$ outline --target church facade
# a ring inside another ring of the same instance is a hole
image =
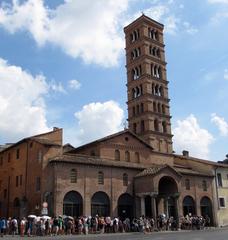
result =
[[[77,215],[91,215],[95,214],[117,216],[137,216],[144,215],[154,217],[162,213],[175,217],[189,213],[200,215],[210,215],[211,219],[215,219],[213,212],[214,195],[213,188],[214,178],[211,169],[200,171],[188,164],[182,164],[185,160],[173,155],[168,90],[168,83],[166,75],[166,66],[163,35],[163,25],[158,23],[143,15],[124,29],[126,41],[126,56],[128,107],[128,115],[129,129],[74,149],[49,161],[52,166],[53,176],[56,176],[53,197],[54,201],[53,210],[56,214]]]
[[[190,213],[204,216],[209,215],[213,224],[217,224],[217,212],[218,204],[216,194],[215,168],[219,166],[226,168],[225,164],[220,164],[190,157],[188,151],[183,151],[183,155],[174,154],[172,144],[171,120],[168,90],[168,86],[163,35],[163,25],[143,15],[124,28],[126,44],[127,93],[128,99],[127,103],[129,128],[117,133],[76,148],[69,145],[62,145],[62,129],[55,128],[52,132],[24,139],[0,152],[1,161],[0,176],[0,215],[14,216],[22,216],[30,213],[41,214],[43,201],[48,203],[48,215],[54,215],[89,216],[98,214],[104,216],[137,217],[142,215],[155,218],[160,214],[164,214],[168,217],[172,216],[176,218]],[[18,149],[23,156],[17,159]],[[11,155],[11,161],[7,160]]]

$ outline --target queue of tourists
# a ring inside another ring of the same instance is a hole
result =
[[[126,219],[115,217],[116,218],[95,216],[83,217],[74,218],[70,216],[60,216],[52,218],[47,216],[38,217],[34,215],[30,215],[26,218],[19,219],[15,218],[8,218],[10,219],[1,218],[0,223],[0,228],[1,236],[8,235],[20,235],[21,237],[28,236],[53,236],[67,234],[65,235],[78,234],[115,233],[119,232],[122,233],[131,231],[136,232],[149,233],[155,231],[170,231],[182,229],[189,230],[203,229],[210,226],[210,219],[207,215],[204,219],[202,216],[191,216],[191,213],[185,217],[180,217],[177,222],[173,217],[167,218],[164,214],[160,214],[156,220],[155,219],[142,216],[139,218],[135,218],[131,220],[128,218],[124,218]]]

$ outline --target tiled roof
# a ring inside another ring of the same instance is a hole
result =
[[[174,167],[174,169],[178,172],[182,174],[194,175],[203,176],[212,177],[215,176],[211,173],[201,172],[186,168],[184,168]]]
[[[139,177],[151,175],[155,175],[157,173],[161,170],[165,168],[167,166],[165,165],[161,166],[155,166],[148,168],[145,169],[134,177]]]
[[[78,147],[74,149],[71,151],[70,151],[71,153],[76,152],[76,151],[87,147],[91,145],[103,142],[113,138],[119,136],[123,134],[128,133],[137,139],[147,147],[151,149],[152,151],[153,149],[153,147],[148,144],[145,140],[138,136],[128,129],[125,129],[125,130],[112,134],[100,139],[98,139],[94,141]]]
[[[45,145],[54,145],[52,146],[56,145],[61,146],[61,145],[54,143],[56,142],[51,141],[46,138],[42,138],[42,136],[44,136],[53,132],[53,131],[50,131],[48,132],[36,135],[31,136],[26,138],[24,138],[17,142],[12,144],[7,148],[2,149],[1,152],[6,151],[6,149],[14,147],[18,145],[31,139]],[[54,131],[62,131],[62,129],[60,128],[56,128]]]
[[[115,161],[106,159],[102,159],[98,157],[92,157],[83,155],[75,154],[69,154],[67,153],[53,158],[49,160],[50,163],[54,163],[52,162],[59,163],[63,162],[68,163],[74,163],[81,164],[96,165],[103,166],[120,167],[137,169],[141,170],[145,168],[146,167],[141,164],[127,162]]]
[[[58,144],[48,139],[42,138],[30,138],[33,140],[44,145],[57,146],[61,146],[61,144]]]
[[[191,156],[187,156],[189,157],[185,156],[176,154],[173,154],[174,158],[178,158],[186,160],[190,160],[193,161],[198,162],[209,165],[216,167],[222,167],[227,168],[228,166],[228,165],[224,163],[220,163],[220,162],[218,163],[216,162],[203,159],[196,158]]]
[[[136,175],[136,177],[140,177],[144,176],[153,175],[157,174],[157,173],[166,168],[169,168],[176,172],[177,174],[181,176],[183,174],[193,175],[202,176],[213,177],[214,175],[210,173],[196,171],[188,168],[178,167],[173,167],[166,164],[164,165],[156,165],[152,167],[144,169],[143,171]]]

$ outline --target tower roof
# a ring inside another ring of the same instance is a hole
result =
[[[164,27],[164,25],[158,22],[147,16],[143,13],[143,14],[128,25],[125,27],[124,28],[124,32],[128,30],[130,28],[137,24],[139,23],[137,22],[143,21],[151,23],[162,30]]]

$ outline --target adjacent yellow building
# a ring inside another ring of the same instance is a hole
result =
[[[217,166],[215,169],[216,183],[216,187],[217,193],[216,191],[218,203],[217,204],[217,213],[218,225],[222,227],[223,226],[228,226],[228,165],[224,164],[224,166]]]

